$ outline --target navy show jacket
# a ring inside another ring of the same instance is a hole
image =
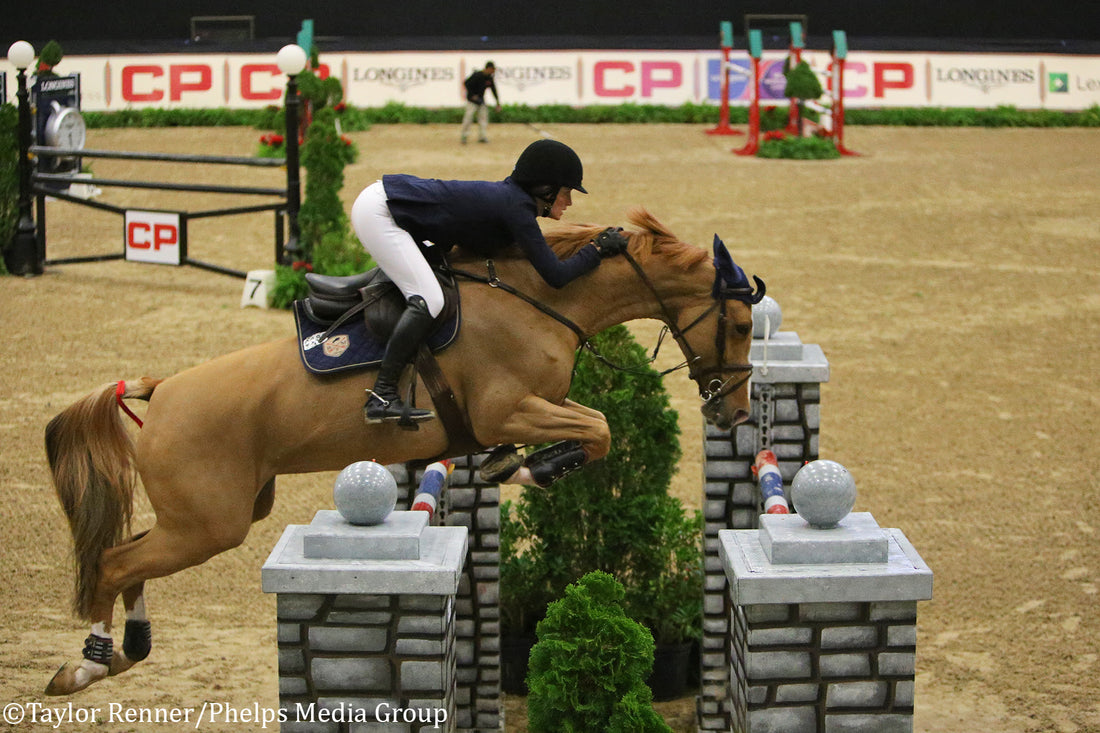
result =
[[[566,260],[559,259],[546,242],[537,222],[537,211],[534,199],[509,177],[498,182],[426,179],[404,174],[383,175],[383,184],[394,221],[419,243],[427,241],[448,251],[456,245],[480,256],[491,257],[516,244],[545,281],[553,287],[559,288],[599,266],[600,258],[594,245],[587,245]]]

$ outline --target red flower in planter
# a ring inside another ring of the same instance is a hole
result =
[[[299,271],[304,270],[308,272],[313,272],[313,266],[311,263],[303,261],[295,261],[292,265],[292,269],[295,271]]]
[[[774,130],[765,132],[764,137],[764,141],[781,140],[785,139],[787,136],[785,132],[781,130]]]

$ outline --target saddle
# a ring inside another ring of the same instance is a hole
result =
[[[385,352],[385,344],[406,306],[405,297],[389,277],[378,268],[351,276],[330,276],[307,272],[308,295],[293,304],[301,359],[308,371],[321,375],[371,368],[380,362]],[[464,451],[480,449],[434,356],[454,342],[458,334],[461,317],[460,302],[456,280],[445,270],[436,266],[435,271],[445,297],[444,308],[436,318],[434,328],[421,346],[415,361],[415,366],[432,397],[439,417],[457,454]]]
[[[392,332],[406,305],[404,296],[393,282],[381,269],[377,267],[366,272],[349,276],[333,276],[309,273],[305,276],[309,290],[302,307],[309,319],[318,325],[329,326],[362,312],[365,325],[374,336],[384,342]],[[445,298],[444,308],[436,319],[437,328],[456,318],[459,312],[459,302],[457,285],[453,277],[438,268],[436,274]],[[439,347],[433,346],[433,351],[439,351]]]

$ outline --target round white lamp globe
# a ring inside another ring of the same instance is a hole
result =
[[[307,61],[307,55],[304,49],[295,44],[288,44],[280,49],[276,57],[276,61],[281,71],[289,76],[296,75],[305,69]]]
[[[8,60],[18,69],[26,69],[31,65],[35,57],[35,51],[33,46],[29,43],[25,41],[16,41],[9,48],[7,54]]]

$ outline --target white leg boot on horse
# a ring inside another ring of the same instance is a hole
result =
[[[91,633],[85,643],[84,657],[80,662],[64,664],[51,680],[45,691],[47,695],[64,695],[76,692],[107,676],[118,675],[128,670],[135,664],[145,659],[151,651],[151,625],[147,618],[142,589],[145,584],[141,583],[123,593],[127,616],[122,647],[115,650],[112,638],[103,623],[94,624]]]

